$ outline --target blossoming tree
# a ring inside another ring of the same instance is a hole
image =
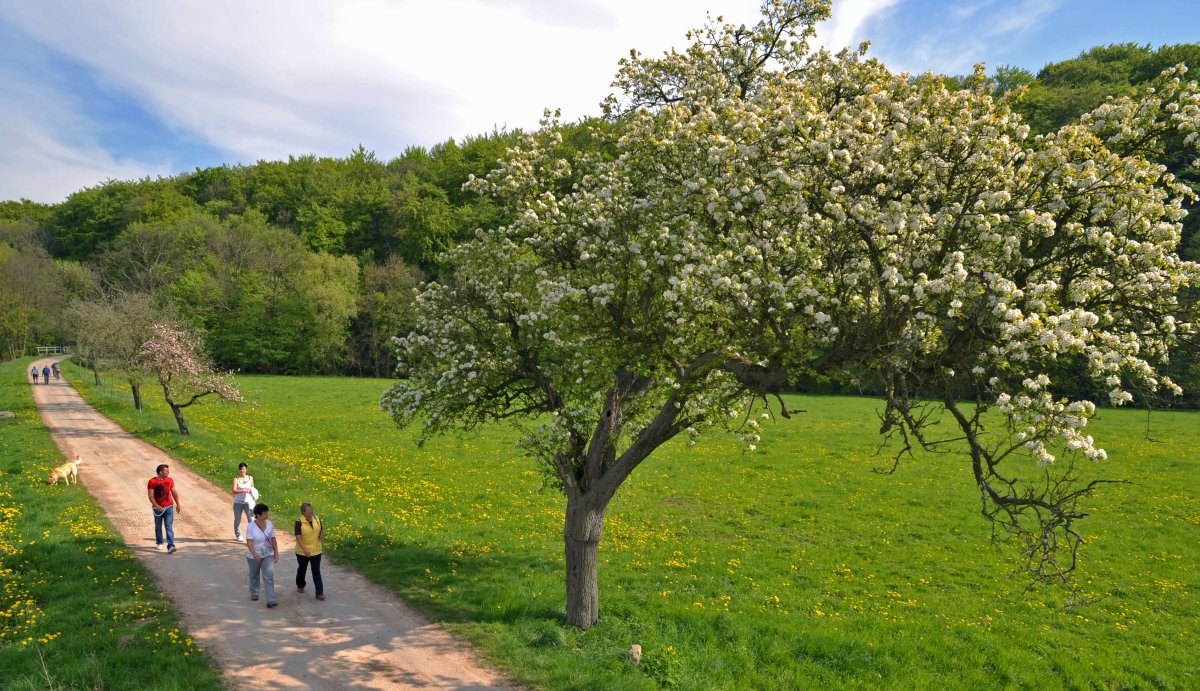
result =
[[[214,395],[225,401],[239,403],[244,400],[230,374],[215,371],[204,355],[201,340],[193,334],[162,324],[153,324],[150,329],[150,337],[141,346],[138,356],[141,369],[155,376],[162,387],[165,399],[175,418],[180,434],[189,435],[189,429],[183,414],[183,409],[192,405],[205,396]]]
[[[986,516],[1019,537],[1033,575],[1065,580],[1074,566],[1080,501],[1097,486],[1077,482],[1076,458],[1102,460],[1105,454],[1084,431],[1094,403],[1057,397],[1050,374],[1070,365],[1105,384],[1113,404],[1125,403],[1131,383],[1153,390],[1175,385],[1155,372],[1176,340],[1196,332],[1175,298],[1200,272],[1174,254],[1189,191],[1144,157],[1162,135],[1179,134],[1194,144],[1200,120],[1198,91],[1170,70],[1140,99],[1113,101],[1050,136],[1032,137],[1008,104],[983,88],[950,92],[939,77],[896,75],[861,52],[809,52],[813,23],[828,14],[828,4],[814,0],[768,0],[759,25],[735,27],[716,21],[692,34],[689,48],[653,60],[634,53],[623,61],[605,111],[618,126],[596,129],[607,144],[567,159],[554,116],[509,153],[503,167],[471,185],[503,202],[512,221],[450,251],[451,278],[425,286],[418,299],[419,329],[399,340],[401,380],[383,396],[382,405],[399,423],[421,422],[427,435],[498,420],[523,421],[525,447],[544,464],[565,494],[566,619],[584,629],[598,619],[597,557],[606,508],[625,479],[665,441],[716,424],[731,427],[753,452],[763,415],[791,414],[778,394],[801,375],[871,377],[884,392],[883,432],[899,439],[901,453],[918,447],[960,450],[969,457]],[[937,419],[949,419],[959,430],[951,441],[930,432]]]

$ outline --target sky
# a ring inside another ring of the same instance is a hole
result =
[[[535,127],[545,108],[561,108],[566,121],[598,113],[621,58],[634,48],[651,57],[685,44],[685,31],[703,25],[708,14],[739,24],[755,24],[761,0],[213,0],[0,0],[0,200],[62,201],[73,192],[108,180],[166,177],[210,166],[244,164],[310,154],[344,158],[360,145],[386,162],[414,145],[423,147],[496,130]],[[870,53],[897,71],[966,74],[979,62],[1038,70],[1047,63],[1071,58],[1093,46],[1122,42],[1159,45],[1200,41],[1200,14],[1191,0],[834,0],[832,18],[818,27],[817,44],[833,49],[871,41]]]

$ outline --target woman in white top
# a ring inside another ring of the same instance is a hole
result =
[[[238,467],[238,474],[233,480],[233,509],[235,540],[241,541],[240,526],[243,513],[245,514],[248,526],[252,521],[252,508],[255,504],[254,489],[254,478],[248,474],[248,465],[243,461]]]
[[[246,558],[248,563],[250,600],[259,600],[260,579],[265,586],[268,609],[277,606],[274,584],[274,568],[279,558],[277,542],[273,523],[268,519],[269,507],[260,503],[253,508],[255,519],[248,525],[246,542],[247,548]]]

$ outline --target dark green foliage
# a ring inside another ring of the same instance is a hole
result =
[[[208,212],[222,217],[230,213],[242,213],[246,207],[246,199],[243,189],[243,178],[227,165],[205,169],[198,168],[192,173],[183,175],[178,178],[181,192],[191,198]]]
[[[0,201],[0,221],[17,221],[26,220],[38,226],[46,225],[53,214],[54,209],[52,205],[34,202],[27,199],[22,199],[18,201]]]
[[[0,268],[6,279],[0,290],[0,332],[5,350],[15,356],[36,346],[74,341],[73,332],[53,319],[72,298],[95,299],[100,287],[109,297],[130,292],[154,295],[204,334],[218,366],[270,373],[389,373],[393,364],[388,341],[407,327],[411,288],[425,276],[439,273],[438,255],[479,228],[497,224],[502,214],[493,201],[463,190],[463,183],[492,169],[518,134],[499,131],[458,142],[450,140],[429,149],[414,147],[387,164],[361,146],[343,160],[309,155],[245,166],[219,166],[160,180],[110,181],[78,191],[57,206],[13,201],[0,203]]]
[[[420,271],[395,256],[382,264],[365,263],[362,267],[358,312],[351,325],[352,333],[350,346],[355,349],[350,355],[360,372],[370,376],[385,377],[394,373],[395,359],[389,340],[391,336],[411,332],[415,321],[412,304],[413,293],[423,277]]]
[[[94,282],[89,273],[74,263],[53,260],[42,244],[40,232],[28,218],[20,221],[0,220],[0,358],[10,359],[32,351],[36,347],[57,343],[59,317],[68,300],[76,294],[89,292]]]
[[[1016,107],[1035,133],[1045,133],[1065,125],[1104,102],[1107,98],[1134,94],[1137,88],[1151,81],[1164,70],[1177,64],[1200,65],[1200,44],[1179,44],[1152,49],[1149,45],[1125,43],[1094,47],[1072,59],[1046,65],[1035,76],[1027,70],[1009,65],[999,67],[991,79],[1000,94],[1022,86],[1027,87],[1027,93]],[[1194,70],[1187,78],[1195,78]]]
[[[47,306],[51,314],[72,297],[93,297],[96,273],[107,291],[158,292],[207,337],[218,365],[259,372],[332,372],[386,376],[393,365],[387,340],[408,330],[412,285],[426,277],[445,278],[440,254],[476,232],[505,222],[505,212],[492,200],[463,189],[465,181],[491,171],[520,133],[497,131],[481,136],[447,140],[430,148],[412,147],[386,163],[361,146],[344,158],[298,156],[279,161],[200,169],[168,179],[107,182],[81,190],[55,206],[25,200],[0,202],[0,236],[22,259],[0,257],[10,283],[57,258],[54,271],[39,269],[29,288],[0,287],[0,315],[6,348],[15,353],[33,345],[70,340],[71,334],[52,321],[30,316]],[[998,93],[1025,88],[1017,107],[1036,134],[1053,130],[1113,96],[1129,95],[1167,67],[1181,62],[1200,67],[1200,44],[1152,47],[1128,43],[1093,48],[1073,59],[1047,65],[1037,73],[1002,65],[991,79]],[[594,119],[563,127],[560,153],[569,161],[583,155],[611,155],[596,133],[621,126],[619,119]],[[349,288],[336,281],[329,292],[300,289],[330,266],[322,256],[358,258],[358,284]],[[1200,191],[1200,172],[1180,141],[1167,141],[1160,159],[1172,173]],[[1181,256],[1200,260],[1200,213],[1185,219]],[[1172,363],[1186,390],[1200,388],[1200,367],[1184,352]],[[947,77],[947,82],[970,89],[974,77]],[[349,320],[340,317],[346,300],[358,301]],[[853,392],[853,387],[821,383],[820,390]]]
[[[1022,87],[1026,87],[1034,83],[1036,79],[1033,73],[1025,69],[1013,66],[1002,66],[997,69],[993,78],[996,86],[996,94],[1001,95],[1015,89]]]
[[[64,202],[56,206],[48,222],[51,237],[49,248],[55,256],[81,260],[88,259],[121,234],[131,223],[171,220],[185,215],[196,208],[196,204],[180,192],[176,181],[162,179],[155,181],[144,179],[139,181],[108,181],[100,185],[74,193]]]
[[[259,213],[231,217],[223,223],[209,219],[202,227],[180,230],[176,237],[184,237],[188,230],[200,231],[194,238],[187,265],[177,269],[169,291],[176,311],[207,336],[207,346],[219,367],[256,371],[304,373],[332,371],[339,365],[357,295],[358,265],[352,257],[337,258],[325,253],[307,251],[295,233],[267,224]]]
[[[164,291],[175,282],[178,276],[193,264],[207,237],[221,223],[202,212],[193,212],[185,216],[148,222],[133,222],[94,258],[104,284],[116,290],[149,293],[158,293]]]

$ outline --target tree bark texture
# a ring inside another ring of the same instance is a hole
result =
[[[134,404],[137,411],[142,411],[143,407],[140,389],[140,385],[133,381],[130,381],[130,386]]]
[[[605,506],[595,507],[584,497],[569,497],[564,528],[564,543],[566,570],[566,609],[567,623],[581,629],[586,629],[598,622],[599,614],[598,583],[598,548],[602,536]]]

